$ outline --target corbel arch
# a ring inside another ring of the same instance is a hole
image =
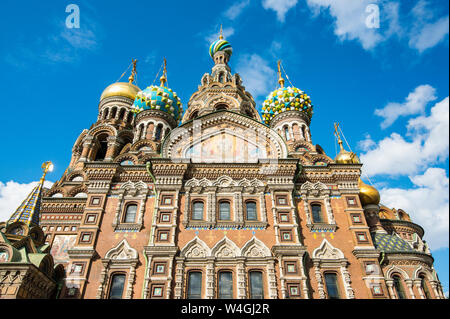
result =
[[[249,257],[269,257],[273,256],[269,248],[261,241],[255,237],[251,238],[246,244],[245,243],[241,250],[242,252],[242,256]]]
[[[190,241],[181,249],[181,254],[180,252],[181,257],[192,258],[206,258],[210,256],[211,256],[211,251],[204,241],[202,241],[197,235],[195,238]]]
[[[227,237],[225,236],[224,238],[217,243],[216,244],[211,250],[211,255],[217,258],[235,258],[241,256],[241,251],[237,245],[231,240]]]

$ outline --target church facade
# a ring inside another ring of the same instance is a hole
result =
[[[40,205],[29,206],[36,219],[21,219],[16,212],[9,221],[0,224],[0,298],[163,299],[224,299],[288,299],[354,299],[444,299],[443,289],[433,266],[433,258],[423,238],[424,230],[412,221],[406,212],[381,206],[379,191],[361,181],[361,163],[355,154],[344,149],[337,125],[336,134],[341,150],[336,158],[330,158],[319,145],[314,145],[309,127],[313,116],[313,104],[305,92],[292,86],[286,88],[279,63],[279,88],[268,95],[259,115],[253,97],[246,91],[239,74],[233,74],[228,64],[232,54],[231,44],[221,37],[209,48],[214,64],[211,72],[204,74],[184,113],[179,96],[168,87],[165,69],[159,86],[151,86],[143,90],[133,84],[136,71],[136,60],[128,83],[118,81],[104,90],[99,104],[97,121],[88,129],[84,130],[74,144],[70,163],[63,175],[49,190],[39,190]],[[42,232],[38,247],[47,260],[46,268],[32,263],[30,258],[21,260],[49,281],[47,294],[15,294],[20,290],[22,277],[12,275],[17,264],[12,250],[26,239],[32,242],[32,228]],[[10,287],[14,284],[18,287],[13,295]]]

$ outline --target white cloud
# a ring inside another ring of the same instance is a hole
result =
[[[31,191],[39,182],[34,182],[27,184],[23,184],[12,181],[10,181],[5,184],[2,182],[0,182],[0,222],[7,221],[12,215],[18,207],[28,195]],[[54,184],[49,181],[44,182],[44,187],[49,188]]]
[[[431,249],[435,250],[444,247],[448,247],[449,241],[448,233],[449,229],[449,179],[444,169],[440,168],[428,168],[423,175],[410,176],[410,179],[415,186],[409,189],[393,188],[384,188],[380,190],[381,198],[383,204],[391,208],[400,208],[406,211],[411,217],[413,222],[422,226],[425,230],[425,234],[424,239],[426,239]]]
[[[317,16],[320,12],[324,12],[328,11],[335,21],[334,28],[334,33],[341,41],[354,40],[359,41],[365,50],[369,50],[373,49],[378,45],[394,36],[400,39],[405,38],[409,41],[409,47],[418,50],[420,54],[427,49],[433,47],[442,41],[449,32],[449,19],[448,15],[435,20],[435,12],[428,9],[428,2],[424,0],[419,0],[410,12],[400,18],[400,1],[380,0],[306,0],[308,6],[313,13]],[[380,28],[368,28],[366,22],[373,12],[366,10],[369,5],[377,5],[380,13]],[[398,23],[401,19],[402,23]]]
[[[363,164],[363,172],[369,176],[380,175],[388,175],[392,176],[416,174],[427,167],[443,161],[449,157],[449,97],[436,104],[431,108],[430,116],[420,116],[409,120],[407,127],[407,139],[396,132],[376,143],[368,137],[358,144],[367,152],[359,156]]]
[[[242,0],[244,1],[237,2],[230,7],[230,8],[225,11],[224,16],[231,20],[234,20],[242,14],[243,10],[249,6],[250,4],[250,0]]]
[[[383,37],[380,33],[380,28],[368,28],[366,24],[369,15],[366,11],[367,6],[378,1],[370,0],[360,0],[356,1],[352,0],[344,0],[340,1],[330,0],[307,0],[307,4],[316,15],[323,11],[328,10],[329,14],[335,19],[334,33],[341,41],[350,40],[357,40],[360,42],[364,49],[372,49],[379,43],[383,41]],[[385,15],[389,23],[393,18],[397,16],[396,11],[399,8],[391,5],[386,8],[388,14]],[[382,13],[379,17],[383,17]]]
[[[262,3],[264,9],[268,10],[270,9],[276,12],[277,16],[277,18],[280,22],[284,22],[285,21],[285,17],[287,13],[291,8],[295,7],[298,1],[299,0],[263,0]]]
[[[404,103],[390,103],[386,105],[383,109],[376,109],[375,114],[379,116],[384,118],[384,120],[381,124],[381,127],[384,128],[388,127],[394,123],[398,117],[423,113],[427,104],[432,101],[436,100],[437,97],[435,96],[436,90],[429,85],[421,85],[408,95]]]
[[[246,88],[246,90],[252,94],[255,99],[258,97],[266,95],[275,88],[277,78],[275,70],[270,67],[269,63],[260,56],[256,54],[245,54],[240,57],[237,64],[236,69],[242,78],[243,84]]]
[[[410,47],[417,49],[421,53],[428,49],[433,47],[445,39],[445,38],[449,33],[449,16],[441,18],[435,22],[423,25],[418,31],[412,32],[409,43]]]

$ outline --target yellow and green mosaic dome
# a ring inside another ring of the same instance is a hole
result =
[[[264,102],[262,108],[262,114],[263,122],[270,125],[270,121],[277,115],[284,112],[294,110],[304,112],[310,119],[313,114],[313,106],[310,97],[304,92],[297,88],[293,87],[284,87],[276,90],[269,95]]]
[[[156,110],[160,110],[165,112],[171,115],[178,123],[181,118],[182,111],[182,104],[179,97],[177,95],[172,89],[162,86],[150,86],[144,90],[137,93],[134,103],[132,107],[132,111],[136,114],[149,109]]]
[[[377,234],[372,235],[373,240],[376,248],[384,252],[409,252],[414,250],[411,247],[406,241],[399,237],[394,235],[385,234],[379,233],[375,233]]]

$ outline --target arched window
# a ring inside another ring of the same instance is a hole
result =
[[[132,124],[133,117],[133,113],[131,111],[128,115],[127,119],[127,123]]]
[[[284,128],[284,132],[286,140],[289,141],[291,139],[289,130],[288,126],[285,126]]]
[[[192,221],[193,220],[203,220],[204,203],[201,201],[197,201],[193,203]]]
[[[263,277],[262,272],[258,271],[251,271],[249,275],[250,279],[250,299],[264,299],[263,286]]]
[[[398,299],[406,299],[406,296],[404,290],[403,291],[403,286],[401,282],[401,278],[399,275],[395,275],[392,277],[394,282],[393,281],[395,291],[397,295]]]
[[[256,203],[252,201],[248,201],[247,203],[246,201],[246,219],[250,221],[254,221],[257,220],[257,214]]]
[[[155,140],[158,141],[161,139],[162,130],[163,128],[162,124],[159,124],[156,129],[155,136]]]
[[[190,120],[192,120],[198,117],[198,113],[199,115],[198,111],[196,111],[192,113],[190,117]]]
[[[302,131],[304,139],[307,140],[307,137],[306,126],[302,126]]]
[[[109,113],[109,109],[105,109],[103,113],[103,119],[107,119]]]
[[[88,197],[87,193],[81,192],[79,193],[78,193],[73,197],[76,198],[86,198]]]
[[[220,104],[216,106],[216,109],[217,111],[222,110],[227,110],[228,108],[228,106],[224,104]]]
[[[112,110],[111,115],[111,117],[109,118],[114,119],[116,116],[117,112],[117,108],[114,107]]]
[[[219,204],[219,220],[229,220],[231,219],[230,210],[230,203],[227,201],[220,201]]]
[[[421,288],[426,299],[432,299],[432,297],[429,290],[428,289],[426,281],[426,279],[425,275],[421,274],[419,277],[421,281]]]
[[[115,274],[112,276],[111,283],[110,291],[109,295],[109,299],[122,299],[123,291],[124,290],[125,276],[124,274]]]
[[[95,157],[94,161],[101,161],[105,159],[106,153],[108,148],[108,144],[107,140],[108,136],[107,134],[102,134],[97,137],[98,143],[99,144],[98,147]]]
[[[83,177],[84,176],[79,175],[75,177],[70,181],[75,182],[80,182],[84,180]]]
[[[135,204],[131,204],[126,207],[126,211],[124,219],[125,224],[126,223],[134,223],[136,218],[137,209],[137,205]]]
[[[202,283],[202,273],[200,272],[189,272],[188,280],[187,299],[201,299]]]
[[[337,277],[337,274],[333,273],[325,273],[324,276],[325,276],[325,280],[326,288],[328,296],[328,299],[340,299],[339,292]]]
[[[119,120],[124,120],[125,116],[125,109],[121,109],[119,115]]]
[[[322,209],[321,205],[317,204],[312,204],[311,206],[313,221],[315,223],[321,223],[323,222]]]
[[[233,277],[232,272],[224,271],[219,273],[218,288],[218,298],[221,299],[233,299]]]

